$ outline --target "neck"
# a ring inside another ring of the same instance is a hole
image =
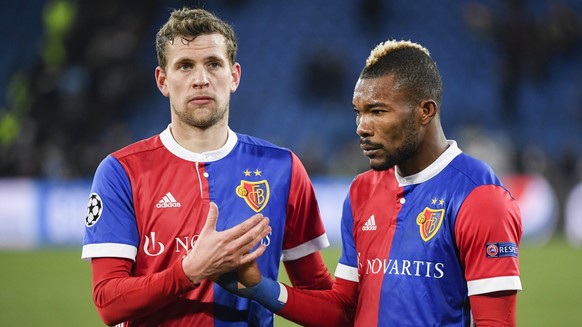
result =
[[[428,134],[426,135],[416,151],[416,154],[405,162],[402,163],[397,166],[398,172],[401,176],[408,176],[416,174],[427,168],[443,154],[449,146],[441,126],[439,125],[433,129],[429,129]]]
[[[179,145],[188,150],[195,153],[200,153],[217,150],[226,144],[228,136],[228,126],[225,124],[218,124],[205,129],[196,128],[191,126],[187,126],[178,122],[172,122],[170,129],[173,137]]]

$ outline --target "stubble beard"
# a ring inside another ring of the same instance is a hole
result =
[[[379,171],[382,170],[387,170],[393,167],[401,164],[411,158],[416,152],[420,143],[420,137],[414,121],[412,117],[406,121],[403,129],[406,136],[399,146],[391,153],[386,151],[385,147],[381,147],[385,151],[384,160],[375,163],[370,158],[370,165],[371,169]]]
[[[203,109],[210,112],[206,113],[200,114],[195,113],[201,109],[197,109],[193,111],[188,109],[184,110],[177,110],[172,106],[172,110],[179,120],[184,124],[191,127],[199,129],[207,129],[217,124],[224,119],[228,110],[229,104],[227,103],[222,106],[218,105],[211,108]]]

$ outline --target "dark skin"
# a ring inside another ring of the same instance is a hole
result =
[[[360,137],[360,146],[363,150],[363,154],[369,158],[371,168],[375,170],[386,170],[395,166],[399,174],[404,177],[416,174],[430,166],[447,148],[448,144],[440,122],[438,105],[433,99],[424,99],[418,103],[410,99],[405,91],[397,88],[394,82],[394,75],[389,74],[381,77],[368,79],[359,79],[355,87],[353,99],[353,105],[356,116],[357,133]],[[504,310],[509,306],[515,306],[515,299],[516,291],[508,290],[471,296],[470,300],[475,321],[481,326],[498,326],[499,322],[489,317],[489,312],[483,308],[492,308],[500,312]],[[239,288],[248,287],[258,284],[262,277],[257,265],[253,262],[239,267]],[[508,321],[516,321],[514,316]]]
[[[359,79],[355,87],[353,99],[353,104],[356,115],[357,133],[360,137],[360,145],[365,155],[370,159],[371,168],[377,170],[386,170],[397,164],[398,173],[402,176],[407,176],[415,174],[426,168],[442,154],[448,146],[445,136],[440,123],[437,103],[431,99],[424,100],[419,103],[412,103],[405,91],[395,87],[394,75],[390,74],[381,77],[369,79]]]
[[[395,87],[394,76],[390,74],[381,77],[369,79],[359,79],[354,90],[353,104],[356,115],[357,133],[360,137],[360,146],[365,154],[370,160],[370,167],[375,170],[385,170],[397,165],[397,172],[404,177],[416,174],[428,167],[447,149],[448,144],[440,122],[437,103],[431,99],[427,99],[416,104],[410,100],[406,92]],[[509,298],[515,295],[516,291],[510,290],[471,296],[471,302],[475,319],[487,319],[487,314],[481,311],[484,304],[491,307],[507,305],[516,305]],[[505,297],[511,302],[495,302],[495,298]],[[482,305],[475,305],[474,300],[480,300]]]
[[[407,176],[415,174],[426,168],[442,154],[449,147],[440,123],[437,103],[432,99],[424,100],[416,105],[412,105],[405,92],[394,88],[394,75],[386,75],[378,78],[358,80],[354,90],[353,101],[357,127],[356,132],[361,138],[360,142],[365,156],[369,157],[371,169],[386,170],[397,164],[400,176]],[[261,280],[261,273],[256,264],[250,263],[239,267],[239,288],[254,286]]]

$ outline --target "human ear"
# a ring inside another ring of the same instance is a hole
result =
[[[232,78],[231,85],[230,89],[231,93],[234,93],[238,87],[240,83],[241,75],[241,71],[242,73],[241,67],[239,63],[236,63],[232,66],[231,71],[231,76]]]
[[[166,75],[164,70],[162,67],[158,66],[155,70],[155,77],[157,86],[160,91],[163,95],[167,97],[169,96],[169,92],[166,83]]]
[[[420,103],[421,115],[421,120],[423,124],[427,124],[437,115],[438,111],[438,106],[435,101],[431,99],[426,99],[428,100],[424,100]]]

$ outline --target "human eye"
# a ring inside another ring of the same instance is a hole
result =
[[[210,68],[211,69],[215,70],[221,67],[221,64],[219,62],[213,61],[215,62],[210,62],[208,65]]]
[[[182,63],[178,65],[178,70],[185,71],[186,71],[192,68],[192,65],[188,63]]]

